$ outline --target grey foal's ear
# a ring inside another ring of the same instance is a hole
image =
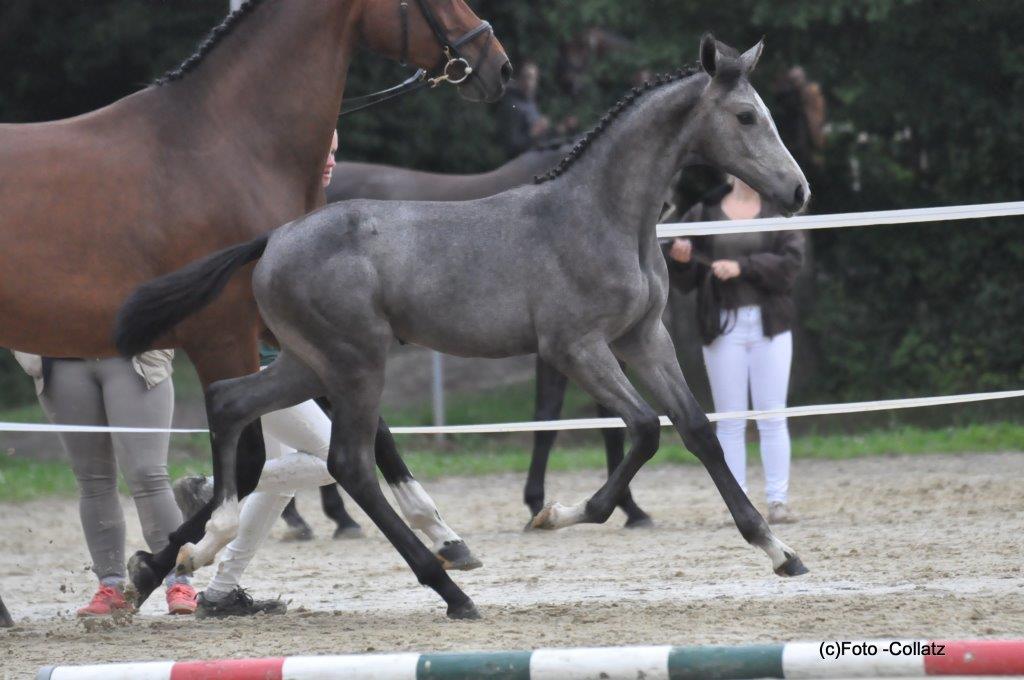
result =
[[[764,49],[765,43],[765,38],[763,37],[758,43],[740,56],[740,60],[742,64],[744,72],[748,74],[752,72],[756,67]]]
[[[709,76],[714,77],[717,71],[717,54],[718,50],[716,40],[709,31],[702,36],[700,46],[700,62],[703,69]]]

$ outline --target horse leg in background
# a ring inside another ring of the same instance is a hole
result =
[[[282,540],[289,541],[308,541],[313,539],[314,535],[312,529],[299,513],[296,506],[296,499],[293,497],[286,506],[281,514],[281,518],[285,521],[289,528]]]
[[[213,458],[215,492],[212,500],[169,535],[169,544],[156,554],[138,550],[128,561],[128,582],[125,595],[138,609],[175,566],[179,551],[185,544],[198,541],[205,535],[205,528],[219,502],[218,483],[223,484],[220,461],[215,448]],[[225,376],[244,375],[258,370],[258,357],[255,334],[241,338],[224,337],[217,346],[185,347],[204,385]],[[261,427],[258,421],[246,425],[239,435],[238,444],[245,453],[237,469],[234,485],[241,497],[255,489],[265,460],[265,451]],[[245,324],[240,323],[234,328],[243,328]]]
[[[219,551],[237,535],[239,511],[238,501],[228,483],[221,483],[217,468],[230,469],[242,430],[265,414],[287,408],[308,400],[322,390],[320,383],[312,371],[284,350],[273,363],[264,370],[239,378],[216,382],[207,389],[207,411],[209,415],[211,439],[214,451],[214,495],[211,505],[217,509],[206,526],[206,532],[197,544],[189,542],[182,545],[176,560],[178,573],[190,574],[201,567],[211,564]],[[260,468],[243,491],[247,494],[257,488],[264,461],[260,461]],[[223,501],[217,508],[218,498]]]
[[[0,627],[13,627],[15,623],[9,611],[3,602],[2,597],[0,597]]]
[[[567,387],[567,378],[561,373],[538,355],[536,361],[536,374],[535,387],[536,391],[534,420],[539,421],[559,420]],[[531,511],[531,519],[544,508],[545,486],[545,476],[550,453],[557,436],[557,431],[535,431],[533,437],[533,448],[530,466],[524,491],[524,501]],[[531,529],[529,521],[526,528]]]
[[[335,483],[319,487],[323,512],[329,518],[336,523],[336,528],[333,534],[333,539],[356,539],[361,538],[365,535],[361,527],[348,513],[344,506],[344,502]]]
[[[604,441],[608,474],[610,476],[622,461],[624,456],[625,432],[622,428],[605,428],[600,431]],[[627,515],[627,520],[624,526],[629,529],[653,527],[654,523],[650,516],[636,504],[628,487],[618,505]],[[616,417],[613,412],[600,404],[597,404],[597,413],[599,418],[607,418]]]
[[[542,347],[546,358],[571,378],[598,403],[604,405],[623,419],[626,425],[632,446],[622,463],[616,466],[601,489],[588,500],[571,506],[564,506],[558,503],[549,504],[533,519],[532,526],[538,529],[557,529],[580,523],[605,523],[624,495],[630,482],[645,462],[652,458],[658,448],[660,435],[660,418],[630,383],[609,346],[600,340],[587,339],[561,346]]]
[[[347,345],[335,356],[327,357],[326,365],[339,368],[325,379],[334,409],[332,436],[328,465],[329,471],[393,545],[414,572],[419,582],[434,589],[448,604],[447,615],[455,619],[480,618],[471,600],[449,577],[439,561],[402,520],[385,498],[377,479],[374,464],[377,434],[380,428],[378,409],[383,383],[383,370],[387,346],[383,341],[378,348],[360,351]]]
[[[404,517],[412,528],[422,532],[431,540],[433,552],[446,570],[471,570],[481,567],[482,563],[471,551],[463,539],[445,523],[432,499],[412,474],[401,457],[389,428],[383,418],[379,418],[375,442],[375,456],[376,464],[390,488]]]
[[[615,344],[615,349],[668,414],[685,445],[704,465],[726,503],[742,536],[747,542],[764,550],[771,560],[775,573],[781,576],[797,576],[808,571],[795,552],[774,536],[768,524],[752,504],[725,463],[723,450],[709,421],[689,389],[680,368],[672,341],[659,316],[637,328],[633,333]]]

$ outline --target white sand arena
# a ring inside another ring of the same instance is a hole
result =
[[[1024,637],[1024,453],[869,458],[846,461],[795,461],[792,495],[802,523],[777,529],[781,538],[798,550],[812,574],[788,581],[773,575],[763,552],[742,542],[704,470],[693,465],[642,470],[633,488],[639,503],[656,517],[656,530],[623,531],[619,512],[606,526],[577,527],[555,533],[522,534],[527,512],[520,501],[523,474],[432,480],[426,484],[445,516],[484,561],[484,569],[454,576],[486,617],[478,622],[449,622],[440,599],[417,584],[405,564],[358,510],[354,514],[371,536],[363,541],[335,541],[312,492],[300,497],[300,508],[318,532],[317,541],[285,545],[273,537],[252,565],[246,583],[256,597],[283,596],[291,605],[285,617],[203,622],[163,615],[161,590],[130,623],[85,626],[72,615],[92,595],[94,585],[73,499],[0,505],[0,592],[20,625],[0,633],[0,677],[27,677],[43,664],[335,653],[525,648],[541,646],[732,643],[854,637]],[[575,502],[599,486],[601,472],[549,474],[548,498]],[[143,546],[127,499],[130,549]],[[752,495],[761,507],[760,469],[754,468]],[[213,573],[207,568],[196,579],[200,589]]]

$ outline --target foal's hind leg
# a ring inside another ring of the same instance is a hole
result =
[[[237,492],[229,471],[233,469],[239,438],[243,427],[267,413],[299,404],[317,394],[322,388],[314,373],[284,350],[271,366],[262,371],[240,378],[216,382],[207,389],[207,410],[210,420],[211,441],[215,460],[214,495],[210,505],[217,508],[206,525],[206,533],[198,544],[185,543],[179,552],[177,566],[179,573],[191,573],[197,568],[211,564],[218,551],[237,535],[239,511]],[[218,466],[224,473],[218,475]]]
[[[725,463],[723,451],[710,423],[690,391],[682,374],[671,339],[659,317],[646,328],[641,328],[616,344],[615,348],[666,411],[687,448],[703,463],[727,505],[741,534],[747,542],[763,549],[771,559],[774,571],[781,576],[792,576],[807,573],[806,569],[794,551],[774,536],[768,524],[752,504]]]
[[[359,349],[349,346],[335,347],[327,365],[338,368],[329,376],[325,376],[334,413],[328,469],[335,478],[389,540],[413,570],[421,584],[429,586],[442,596],[448,605],[448,616],[452,618],[479,618],[472,602],[447,575],[439,561],[402,520],[383,495],[374,470],[374,446],[379,424],[379,402],[382,389],[386,345],[383,337],[379,348]]]
[[[434,553],[446,570],[471,570],[481,567],[482,563],[472,552],[466,543],[443,519],[433,500],[412,474],[399,454],[393,437],[384,419],[379,417],[375,445],[375,457],[377,466],[391,490],[405,519],[412,528],[425,534],[431,542]]]

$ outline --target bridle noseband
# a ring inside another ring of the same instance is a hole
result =
[[[459,50],[483,34],[489,35],[478,60],[478,66],[485,61],[490,51],[494,33],[491,24],[484,20],[475,28],[453,41],[449,39],[445,29],[430,6],[429,0],[416,0],[418,7],[442,48],[443,54],[437,66],[430,71],[420,69],[411,77],[397,86],[369,95],[346,100],[341,116],[353,113],[427,86],[434,88],[445,82],[455,85],[461,85],[478,72],[462,54]],[[401,41],[400,64],[404,66],[408,65],[409,43],[409,0],[399,0],[399,10],[401,30]]]
[[[457,86],[465,81],[476,71],[459,51],[459,48],[468,44],[484,33],[489,34],[489,38],[493,36],[493,29],[489,22],[483,21],[476,27],[454,41],[450,41],[444,28],[436,16],[427,0],[416,0],[421,12],[443,49],[443,57],[433,72],[433,76],[425,74],[426,79],[432,88],[444,82],[448,82]],[[399,0],[400,17],[402,29],[402,49],[400,63],[407,66],[409,33],[408,20],[409,0]],[[480,57],[480,63],[485,60],[492,42],[488,38]]]

